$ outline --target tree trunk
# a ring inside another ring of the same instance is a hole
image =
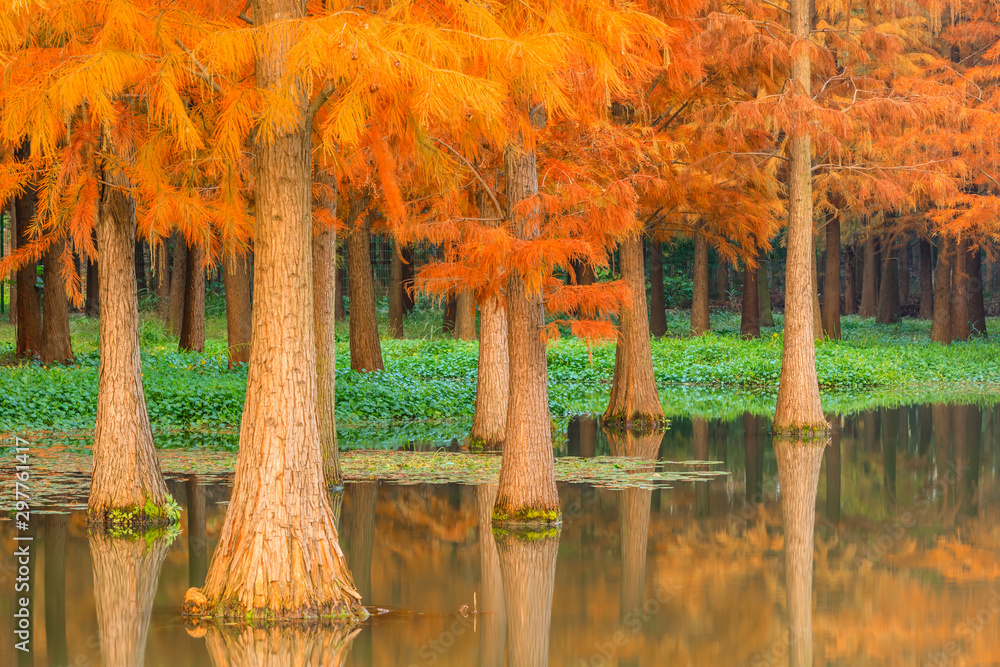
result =
[[[135,244],[134,258],[137,286],[137,292],[141,295],[148,292],[148,284],[146,272],[145,254],[142,239],[136,239]]]
[[[163,510],[167,494],[153,442],[143,386],[139,339],[137,292],[133,256],[136,227],[134,202],[127,194],[129,185],[124,175],[106,172],[103,179],[111,183],[104,185],[96,223],[101,313],[99,331],[100,364],[93,450],[93,472],[87,512],[91,521],[110,525],[142,521],[163,522],[173,520]]]
[[[948,239],[941,237],[935,274],[933,316],[930,336],[932,341],[947,344],[951,342],[951,319],[952,263],[954,255],[952,244]]]
[[[904,238],[904,242],[899,251],[898,258],[898,303],[902,306],[907,305],[909,301],[910,287],[910,262],[909,253],[910,253],[908,240]]]
[[[16,319],[16,355],[31,357],[39,355],[42,350],[42,319],[37,286],[37,262],[31,261],[16,271],[17,308]],[[15,199],[16,247],[21,248],[29,242],[29,226],[36,215],[37,193],[34,187],[29,186],[21,196]],[[22,157],[23,149],[18,151],[18,157]]]
[[[710,330],[710,324],[708,290],[708,247],[707,240],[699,233],[695,238],[695,245],[693,279],[693,288],[691,312],[691,325],[690,332],[692,336],[700,336]]]
[[[257,85],[265,90],[292,86],[301,121],[254,134],[256,216],[254,278],[255,295],[251,356],[232,495],[204,588],[189,591],[184,604],[186,614],[206,613],[244,619],[267,611],[269,619],[335,616],[343,618],[365,616],[338,542],[338,534],[323,477],[321,449],[316,408],[317,400],[312,256],[311,135],[306,118],[307,96],[299,79],[286,80],[285,64],[294,40],[294,29],[270,33],[270,48],[257,52],[256,69]],[[251,14],[258,25],[302,17],[305,7],[297,0],[253,0]]]
[[[743,286],[741,316],[741,336],[746,339],[760,338],[760,318],[759,291],[757,281],[757,270],[744,265],[743,278]]]
[[[844,275],[844,314],[855,314],[857,311],[857,277],[855,269],[856,265],[856,256],[854,246],[848,246],[844,253],[845,260]]]
[[[507,299],[510,393],[502,462],[494,517],[498,520],[526,521],[530,520],[557,521],[561,514],[555,479],[549,408],[546,344],[541,334],[546,319],[541,294],[529,288],[519,269],[510,272],[507,288]],[[518,204],[538,193],[536,155],[512,143],[505,151],[506,216],[519,240],[530,241],[536,233],[538,209],[515,214]]]
[[[649,327],[652,334],[657,337],[663,337],[667,332],[667,325],[665,313],[665,297],[662,265],[663,259],[662,244],[658,241],[651,241],[650,246],[650,276],[651,290],[649,307],[650,311]]]
[[[928,320],[932,319],[934,303],[934,289],[932,279],[932,250],[930,242],[925,239],[920,239],[919,244],[919,275],[920,297],[920,305],[919,318]]]
[[[230,254],[224,258],[224,283],[226,307],[227,333],[229,361],[228,368],[233,368],[235,364],[249,364],[252,329],[252,302],[250,286],[250,257]]]
[[[826,257],[822,313],[823,319],[823,333],[826,338],[832,340],[841,340],[841,321],[840,282],[841,260],[841,235],[839,215],[835,213],[828,216],[826,226]]]
[[[167,316],[171,282],[170,269],[170,259],[168,243],[167,239],[160,239],[152,246],[153,250],[156,276],[157,315],[165,320]]]
[[[770,296],[770,283],[766,257],[760,257],[757,270],[758,299],[760,310],[760,326],[771,327],[775,326]]]
[[[549,641],[552,606],[559,541],[559,528],[553,528],[542,534],[509,532],[497,538],[498,554],[506,610],[507,636],[506,646],[507,664],[519,667],[546,667],[549,663]]]
[[[317,415],[324,481],[327,487],[341,485],[343,480],[339,458],[335,418],[336,358],[335,325],[336,264],[336,233],[333,227],[322,225],[313,229],[312,244],[315,342],[317,382]],[[332,216],[336,216],[336,201],[328,203]]]
[[[413,246],[408,246],[402,249],[403,260],[402,275],[403,315],[408,315],[415,307],[414,279],[415,269],[414,261],[415,261]]]
[[[982,273],[982,262],[980,248],[974,248],[969,251],[967,258],[967,263],[969,279],[969,305],[968,305],[971,335],[979,337],[986,337],[987,333],[986,324],[985,305],[983,289],[984,283]]]
[[[480,632],[479,663],[480,667],[502,667],[504,640],[506,633],[506,623],[503,590],[503,581],[500,570],[499,554],[491,523],[493,507],[497,490],[496,485],[476,484],[475,490],[478,524],[478,542],[480,551],[481,585],[482,592],[478,600],[481,628]]]
[[[205,345],[205,282],[204,253],[202,245],[194,244],[188,246],[187,252],[185,290],[183,314],[179,344],[179,349],[183,351],[203,352]]]
[[[813,332],[814,339],[819,340],[823,339],[823,329],[822,316],[819,293],[818,266],[817,254],[814,249],[812,253],[811,288],[812,298]]]
[[[455,324],[457,313],[457,299],[454,294],[450,294],[442,305],[444,306],[442,318],[442,333],[450,334],[454,334]]]
[[[508,413],[509,381],[508,322],[502,298],[496,295],[482,305],[480,317],[480,334],[475,405],[472,427],[469,438],[470,448],[489,450],[497,450],[502,448]]]
[[[343,322],[346,318],[347,310],[345,307],[345,285],[347,282],[347,272],[345,267],[338,260],[335,299],[335,322]]]
[[[351,368],[356,371],[376,371],[384,368],[378,331],[374,285],[370,254],[370,239],[371,221],[366,211],[370,200],[369,196],[357,193],[351,198],[348,222],[347,252],[349,279],[350,316],[349,320]]]
[[[874,239],[869,239],[864,245],[861,305],[860,303],[859,314],[862,318],[870,318],[876,316],[877,310],[876,272],[878,271]]]
[[[658,429],[664,423],[664,416],[659,399],[652,363],[650,336],[645,294],[645,272],[643,264],[643,242],[641,236],[636,235],[622,240],[619,247],[622,276],[629,290],[630,298],[620,315],[614,371],[608,407],[602,420],[605,425],[621,429],[638,428],[642,430]]]
[[[969,274],[967,265],[968,251],[968,242],[965,238],[955,243],[954,262],[952,275],[951,312],[951,336],[952,340],[962,341],[969,340],[971,333],[969,311]]]
[[[167,310],[167,329],[174,336],[180,336],[185,310],[185,297],[187,290],[187,280],[188,246],[183,236],[177,230],[171,233],[171,243],[173,247],[173,262]]]
[[[716,293],[719,301],[724,302],[728,301],[729,283],[729,270],[728,266],[720,256],[719,258],[716,275],[715,286]]]
[[[812,305],[816,291],[810,273],[814,264],[812,187],[810,137],[809,131],[791,133],[789,153],[789,214],[786,271],[786,298],[782,366],[773,428],[777,431],[785,431],[828,428],[821,405],[816,371],[812,316]],[[811,62],[808,49],[798,49],[792,57],[791,81],[801,94],[809,95]],[[791,0],[791,23],[793,36],[801,41],[809,38],[809,0]]]
[[[389,335],[395,339],[404,339],[403,326],[404,315],[403,310],[404,302],[403,273],[403,260],[398,243],[394,246],[392,254],[389,286],[388,321]]]
[[[900,306],[898,298],[899,291],[898,284],[898,251],[888,246],[884,246],[884,259],[878,304],[877,321],[881,323],[891,323],[898,322],[900,318]]]
[[[596,283],[596,275],[592,264],[585,262],[575,261],[571,263],[575,276],[576,284],[581,285],[590,285]]]
[[[476,327],[476,304],[472,294],[467,290],[461,290],[456,297],[456,315],[454,331],[454,338],[457,340],[474,340],[477,338]]]
[[[43,364],[62,363],[72,363],[73,357],[69,324],[69,309],[64,282],[59,273],[59,263],[65,251],[65,239],[52,243],[44,258],[43,279],[43,315],[42,346],[40,359]]]

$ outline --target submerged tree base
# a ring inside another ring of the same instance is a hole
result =
[[[498,452],[503,450],[504,443],[502,438],[490,439],[476,437],[470,435],[467,439],[467,446],[470,451],[479,452]]]
[[[493,524],[516,528],[528,528],[534,526],[559,526],[562,522],[561,510],[526,508],[522,508],[509,512],[494,507],[492,515]]]
[[[236,599],[210,601],[200,588],[191,587],[186,593],[181,612],[189,628],[223,622],[227,624],[240,623],[252,626],[268,626],[279,622],[298,621],[330,622],[340,624],[352,624],[363,621],[369,617],[369,612],[354,600],[320,603],[293,608],[278,609],[262,608],[248,609]]]
[[[129,505],[118,507],[112,506],[96,507],[88,507],[88,524],[106,530],[113,534],[129,535],[139,530],[150,527],[165,526],[179,522],[181,509],[172,496],[168,493],[165,504],[159,505],[149,496],[142,505]]]
[[[664,417],[662,413],[658,414],[643,414],[637,413],[627,414],[623,412],[614,414],[605,413],[600,420],[603,428],[624,432],[629,431],[636,434],[648,434],[660,431],[666,431],[669,427],[669,420]]]

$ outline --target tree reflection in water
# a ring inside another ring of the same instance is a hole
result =
[[[498,485],[479,484],[475,490],[476,498],[482,587],[477,602],[479,611],[480,667],[499,667],[503,664],[504,654],[503,650],[506,625],[503,584],[501,575],[498,550],[492,527],[492,512]]]
[[[519,667],[540,667],[548,665],[549,635],[560,531],[559,527],[535,529],[540,532],[512,527],[496,536],[506,613],[507,629],[506,650],[507,664]]]
[[[266,628],[256,628],[248,626],[212,626],[188,630],[194,636],[204,636],[212,667],[339,667],[345,664],[354,637],[361,630],[356,626],[342,626],[334,624],[291,624]]]

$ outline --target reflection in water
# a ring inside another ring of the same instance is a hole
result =
[[[826,476],[826,517],[832,524],[836,525],[840,522],[841,500],[841,422],[840,417],[830,416],[831,430],[831,437],[830,444],[825,448]]]
[[[982,411],[977,405],[962,406],[958,405],[953,407],[954,423],[955,423],[956,463],[958,469],[959,491],[961,495],[961,510],[965,516],[975,516],[978,511],[976,496],[978,485],[982,436]]]
[[[478,542],[480,551],[481,585],[481,594],[477,600],[479,615],[479,645],[480,667],[499,667],[503,665],[506,624],[502,582],[498,550],[492,527],[492,513],[498,486],[482,484],[475,487],[478,525]]]
[[[206,501],[204,484],[200,483],[197,475],[190,475],[186,481],[187,501],[187,514],[189,565],[189,584],[193,587],[200,587],[204,584],[209,564],[207,545],[206,516]]]
[[[701,461],[706,461],[710,460],[709,450],[708,423],[706,419],[701,417],[694,417],[692,423],[693,459]],[[700,518],[708,517],[710,513],[710,487],[706,484],[695,484],[696,516]]]
[[[60,666],[68,664],[67,658],[65,580],[65,557],[69,514],[46,514],[44,524],[44,548],[45,622],[46,644],[50,664]]]
[[[576,415],[570,419],[568,426],[568,455],[573,456],[578,456],[586,458],[591,458],[595,456],[597,451],[597,438],[599,417],[595,415]]]
[[[541,667],[548,665],[550,628],[559,540],[559,528],[547,529],[545,535],[529,532],[519,532],[515,529],[496,537],[506,612],[507,628],[506,649],[509,665],[521,667]]]
[[[897,481],[896,468],[897,451],[898,447],[901,423],[901,410],[897,408],[882,408],[881,413],[881,422],[882,426],[881,439],[883,458],[884,483],[886,491],[885,496],[887,508],[891,509],[896,500],[896,485]]]
[[[344,503],[347,504],[345,521],[346,525],[342,539],[346,542],[346,560],[356,588],[361,596],[362,604],[373,605],[371,576],[376,512],[379,486],[377,482],[363,482],[346,485]],[[373,659],[372,632],[364,632],[355,641],[352,653],[353,665],[371,665]]]
[[[763,474],[764,448],[760,436],[760,418],[746,411],[742,417],[742,423],[744,435],[745,485],[745,499],[747,504],[756,504],[763,501]]]
[[[257,628],[226,626],[213,626],[205,630],[194,630],[195,637],[203,635],[213,667],[339,667],[344,664],[353,640],[359,629],[327,624],[310,625],[299,624],[267,628]]]

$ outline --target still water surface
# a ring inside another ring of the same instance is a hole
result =
[[[825,448],[772,442],[766,420],[748,415],[734,421],[676,419],[665,436],[623,444],[609,440],[594,417],[571,421],[566,453],[583,457],[627,453],[656,461],[721,460],[729,475],[665,488],[602,489],[586,484],[560,484],[564,523],[556,536],[524,542],[492,532],[489,521],[494,486],[349,483],[339,501],[342,544],[364,602],[385,611],[351,633],[312,629],[187,631],[177,613],[187,587],[202,584],[224,517],[230,486],[190,475],[169,480],[172,494],[185,509],[180,536],[148,545],[88,536],[84,512],[40,515],[32,570],[35,653],[23,655],[13,650],[14,581],[5,577],[0,595],[0,665],[210,666],[289,665],[594,665],[999,665],[1000,659],[1000,493],[997,482],[1000,450],[1000,409],[969,406],[915,406],[880,410],[837,419],[835,436]],[[12,573],[13,526],[2,521],[3,573]]]

